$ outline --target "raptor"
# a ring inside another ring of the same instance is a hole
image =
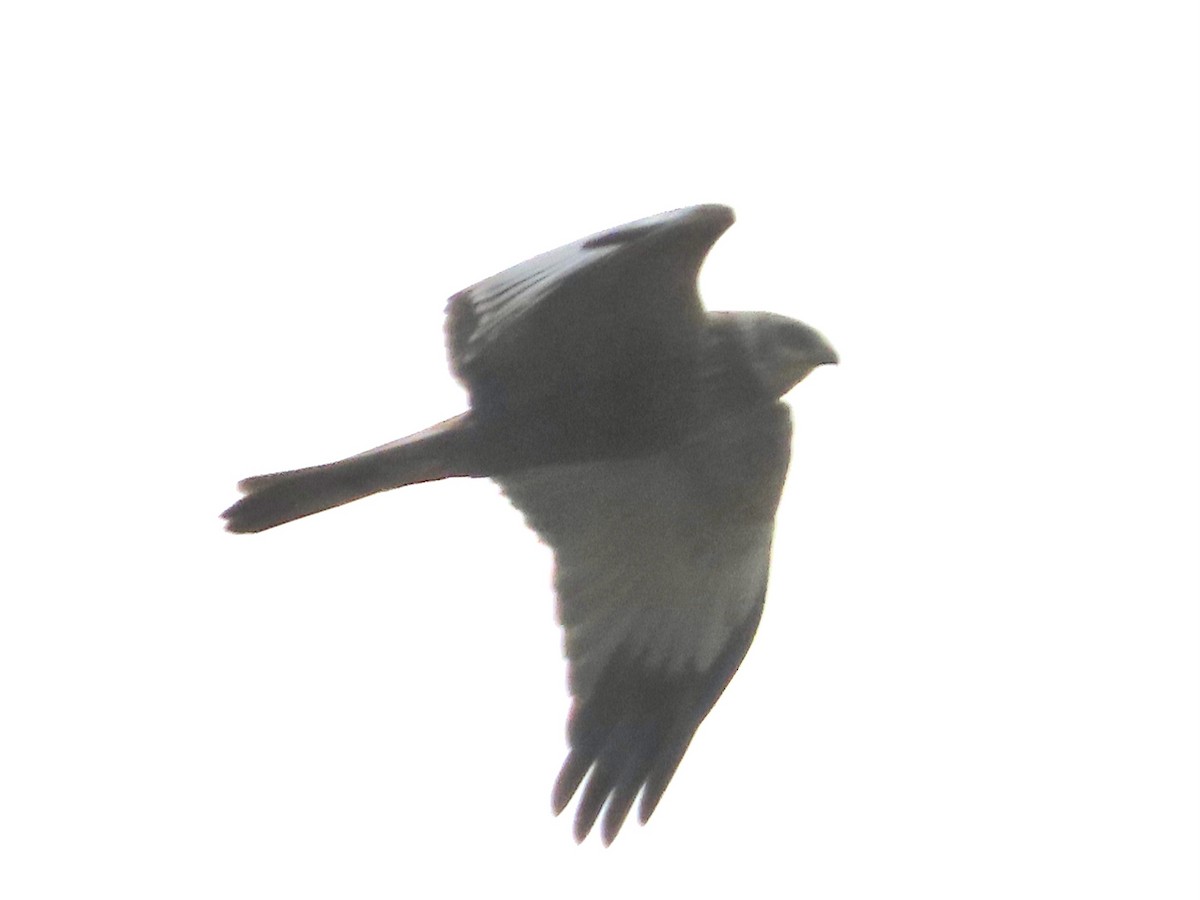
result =
[[[817,367],[838,362],[833,348],[816,330],[796,320],[767,312],[706,312],[698,295],[697,274],[710,248],[735,219],[727,206],[704,205],[667,212],[586,237],[508,269],[452,296],[447,308],[446,334],[451,372],[469,391],[469,410],[418,433],[337,462],[245,479],[238,485],[244,496],[223,513],[229,532],[258,532],[382,491],[449,477],[492,477],[555,555],[554,580],[573,700],[568,725],[569,752],[552,791],[553,809],[560,813],[578,792],[573,835],[582,842],[603,812],[601,840],[612,842],[640,794],[639,819],[649,820],[698,728],[738,669],[757,630],[766,596],[774,523],[790,457],[791,417],[781,398]]]

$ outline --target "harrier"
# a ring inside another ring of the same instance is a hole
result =
[[[469,393],[470,410],[403,439],[330,464],[244,479],[238,486],[245,496],[223,513],[228,531],[259,532],[381,491],[449,477],[491,477],[555,554],[554,579],[573,701],[568,724],[569,751],[552,792],[553,811],[561,813],[586,779],[576,810],[573,835],[582,842],[603,810],[603,843],[613,841],[640,792],[639,820],[650,818],[700,724],[726,687],[748,650],[763,611],[776,512],[789,462],[791,419],[781,398],[818,366],[838,362],[833,348],[817,331],[793,319],[766,312],[705,312],[696,287],[698,271],[711,246],[734,221],[729,207],[705,205],[667,212],[593,235],[525,262],[455,294],[448,302],[446,331],[450,368]]]

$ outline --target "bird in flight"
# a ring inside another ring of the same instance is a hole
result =
[[[405,438],[330,464],[248,478],[239,483],[243,497],[223,513],[229,532],[259,532],[378,492],[449,477],[491,477],[554,553],[554,579],[572,697],[568,726],[569,751],[551,794],[556,815],[580,792],[574,823],[575,840],[585,839],[603,810],[601,837],[606,846],[615,838],[640,792],[639,820],[649,820],[698,728],[744,659],[763,612],[775,518],[790,457],[791,417],[781,398],[818,366],[837,363],[835,350],[816,330],[796,320],[766,312],[705,312],[697,290],[697,274],[711,246],[734,221],[732,209],[719,205],[703,205],[667,212],[592,235],[512,267],[452,296],[447,306],[446,335],[451,372],[468,390],[470,410]]]

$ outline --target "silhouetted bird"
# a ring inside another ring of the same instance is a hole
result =
[[[641,791],[640,820],[650,818],[699,725],[718,699],[747,652],[762,613],[776,512],[789,462],[791,422],[781,397],[819,365],[837,363],[837,355],[820,333],[797,321],[770,313],[705,313],[696,288],[697,273],[712,244],[734,221],[728,207],[707,204],[646,218],[550,251],[463,290],[449,300],[446,332],[451,370],[469,391],[471,410],[409,437],[328,465],[248,478],[239,485],[245,496],[223,513],[231,532],[257,532],[382,491],[430,480],[462,476],[493,478],[554,552],[556,587],[573,699],[568,728],[570,750],[553,790],[553,810],[561,813],[590,771],[575,817],[575,838],[585,838],[607,802],[601,837],[611,843]]]

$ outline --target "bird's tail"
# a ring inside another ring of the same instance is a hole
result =
[[[222,513],[228,531],[239,533],[258,532],[383,491],[417,483],[473,473],[465,463],[469,429],[467,413],[405,438],[333,463],[243,479],[238,486],[245,496]]]

